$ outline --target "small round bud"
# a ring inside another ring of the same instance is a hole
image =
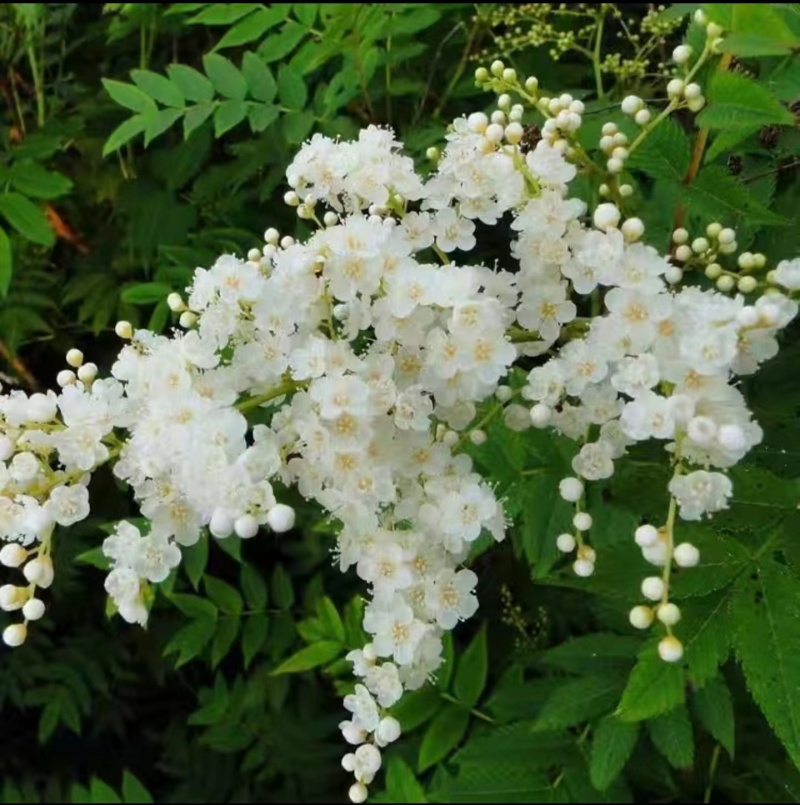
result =
[[[684,271],[679,267],[670,265],[664,272],[664,277],[667,283],[671,285],[675,285],[682,281]]]
[[[733,277],[727,275],[723,275],[718,278],[716,282],[716,286],[719,291],[726,293],[732,291],[735,285],[735,281]]]
[[[394,742],[401,736],[401,727],[396,718],[389,716],[381,719],[376,730],[376,736],[380,741],[384,745]]]
[[[739,267],[744,270],[749,270],[755,267],[754,266],[753,255],[749,252],[744,252],[739,255],[737,262]]]
[[[366,801],[368,794],[367,787],[361,782],[357,782],[351,786],[348,793],[351,801],[357,805]]]
[[[640,526],[636,529],[634,537],[636,544],[642,547],[649,547],[656,544],[659,538],[658,531],[653,525],[645,524]]]
[[[292,529],[295,523],[295,510],[291,507],[287,505],[279,503],[270,509],[267,515],[267,523],[274,532],[281,533],[286,532]]]
[[[659,655],[664,662],[678,662],[683,656],[683,647],[681,642],[675,637],[671,635],[667,635],[659,642],[658,647]]]
[[[640,218],[633,217],[624,221],[621,227],[621,231],[626,240],[630,242],[638,241],[644,233],[645,229],[644,224]]]
[[[604,183],[600,185],[598,191],[600,196],[604,198],[610,196],[610,189],[608,185]]]
[[[492,62],[490,66],[490,70],[493,75],[497,76],[501,76],[505,67],[504,63],[499,59]]]
[[[717,222],[712,222],[707,226],[706,231],[707,236],[711,238],[717,238],[720,234],[722,230],[722,225]]]
[[[683,244],[676,248],[675,252],[675,256],[679,261],[684,262],[690,259],[693,253],[690,246]]]
[[[344,755],[342,759],[341,764],[344,770],[352,773],[355,769],[355,753],[349,753]]]
[[[586,512],[577,512],[573,518],[573,526],[579,531],[584,532],[589,530],[592,526],[592,518],[590,514]]]
[[[632,185],[626,183],[619,186],[619,193],[623,198],[627,198],[633,195],[634,189]]]
[[[196,314],[191,311],[187,310],[180,314],[179,321],[180,326],[185,329],[189,329],[193,327],[197,322],[198,318]]]
[[[45,604],[41,599],[32,598],[26,602],[22,608],[22,615],[29,621],[35,621],[40,619],[44,614],[46,610]]]
[[[614,135],[618,133],[618,125],[612,122],[608,122],[603,125],[601,131],[604,136],[608,136],[613,138]]]
[[[639,126],[643,126],[647,125],[650,121],[652,116],[650,110],[646,108],[638,110],[634,116],[634,120]]]
[[[673,603],[669,602],[662,605],[657,608],[657,617],[663,624],[669,627],[673,626],[678,623],[681,617],[681,613],[679,607]]]
[[[509,386],[505,385],[501,385],[496,388],[495,395],[496,399],[501,402],[506,402],[510,400],[513,395],[513,391]]]
[[[573,564],[573,570],[576,575],[583,578],[590,577],[594,572],[595,567],[594,562],[584,559],[577,559]]]
[[[15,611],[22,607],[26,596],[26,588],[20,587],[10,584],[0,585],[0,609],[7,612]]]
[[[729,228],[724,228],[718,233],[717,238],[720,244],[729,244],[735,242],[736,238],[736,234],[734,230]]]
[[[628,137],[622,132],[617,132],[613,137],[615,147],[616,146],[623,146],[628,144]]]
[[[699,551],[692,543],[684,542],[675,547],[673,554],[673,558],[676,564],[680,567],[687,568],[694,567],[699,563],[700,557]]]
[[[613,149],[612,153],[612,157],[624,161],[628,156],[628,149],[622,146],[618,146]]]
[[[683,94],[685,87],[685,82],[679,78],[674,78],[667,83],[667,93],[669,97],[677,97]]]
[[[297,216],[301,219],[306,220],[311,220],[314,216],[314,211],[305,204],[304,203],[299,205],[296,209]]]
[[[324,214],[323,218],[323,222],[326,227],[331,227],[336,226],[339,222],[339,218],[337,214],[333,211],[329,211]]]
[[[720,264],[716,263],[711,263],[706,267],[705,271],[705,275],[708,279],[715,280],[721,276],[722,272],[722,268]]]
[[[672,57],[676,64],[682,65],[689,61],[692,55],[692,48],[688,45],[679,45],[673,50]]]
[[[698,9],[693,13],[693,18],[696,23],[700,25],[705,25],[709,22],[706,13],[702,9]]]
[[[3,642],[10,647],[19,647],[25,642],[27,635],[27,628],[25,624],[12,624],[4,629],[2,636]]]
[[[629,95],[624,98],[621,104],[621,109],[624,114],[633,115],[643,107],[643,101],[640,97],[633,95]]]
[[[723,28],[718,24],[714,22],[710,22],[707,26],[706,32],[709,39],[715,39],[719,37],[723,32]]]
[[[258,533],[259,525],[255,517],[249,514],[245,514],[234,521],[234,530],[237,536],[243,539],[248,539],[253,537]]]
[[[535,76],[531,76],[526,79],[525,84],[525,89],[529,92],[535,92],[538,88],[539,83],[537,78]]]
[[[524,135],[524,130],[521,124],[517,122],[512,122],[507,125],[504,132],[506,140],[510,143],[515,145],[519,143]]]
[[[734,242],[722,244],[724,243],[719,243],[719,252],[723,254],[732,254],[736,252],[738,248],[738,244],[735,240]]]
[[[502,73],[502,77],[504,81],[511,82],[515,81],[517,77],[516,69],[511,68],[505,68]]]
[[[265,243],[272,245],[277,245],[280,239],[280,235],[277,229],[271,227],[264,231],[264,239]]]
[[[48,556],[40,556],[28,562],[23,569],[23,574],[28,581],[33,584],[44,589],[50,587],[54,578],[54,571],[52,561]]]
[[[753,257],[754,268],[759,269],[763,268],[766,264],[766,256],[762,253],[754,253],[752,257]]]
[[[616,174],[621,173],[624,168],[624,164],[622,160],[616,157],[612,157],[607,161],[606,166],[608,172],[612,174]]]
[[[578,478],[572,477],[568,477],[561,480],[559,484],[559,492],[562,499],[568,502],[577,502],[583,494],[584,490],[583,484]]]
[[[58,372],[56,379],[58,385],[63,388],[73,384],[76,382],[76,374],[72,370],[66,369]]]
[[[486,432],[480,429],[475,429],[470,434],[470,440],[474,445],[479,446],[484,444],[487,440],[487,436]]]
[[[701,95],[695,98],[693,98],[687,101],[687,106],[689,110],[695,113],[701,111],[704,107],[706,103],[705,97]]]
[[[506,124],[507,120],[506,114],[500,110],[495,110],[491,115],[490,119],[491,123],[496,124],[503,126]]]
[[[664,583],[661,577],[655,576],[645,578],[642,582],[641,587],[642,595],[649,600],[655,601],[660,600],[664,592]]]
[[[758,283],[755,277],[750,276],[746,276],[739,279],[737,287],[740,292],[744,294],[749,294],[756,290]]]
[[[440,150],[434,146],[430,146],[426,151],[426,158],[433,162],[437,162],[440,157]]]
[[[490,142],[495,143],[495,144],[501,142],[504,136],[504,127],[498,123],[491,123],[486,129],[484,133],[485,138]]]
[[[471,130],[476,133],[483,133],[486,129],[489,123],[488,117],[482,112],[476,112],[469,115],[467,119],[467,123],[470,129]]]
[[[550,421],[552,414],[552,409],[548,406],[542,403],[536,403],[530,410],[530,416],[533,426],[539,428],[544,428]]]
[[[621,215],[619,208],[614,203],[601,203],[596,209],[593,217],[594,225],[599,229],[606,231],[612,229],[616,229],[619,223]]]
[[[573,535],[565,532],[561,534],[557,537],[556,544],[558,550],[564,553],[570,553],[575,549],[576,543],[575,539]]]
[[[84,358],[83,352],[75,348],[71,348],[66,354],[66,363],[74,368],[78,368],[82,365]]]
[[[9,543],[0,550],[0,564],[6,567],[15,568],[19,567],[27,559],[28,553],[22,546],[17,543]]]
[[[210,532],[215,538],[222,539],[229,537],[233,531],[234,527],[234,522],[230,515],[221,508],[216,508],[213,513],[208,527]]]
[[[187,308],[180,294],[174,291],[167,296],[167,304],[171,311],[178,313],[182,312]],[[262,253],[257,249],[251,249],[248,253],[248,259],[256,261],[260,259]],[[255,252],[255,257],[250,255]]]
[[[287,205],[291,206],[296,207],[300,204],[300,200],[298,194],[294,191],[287,191],[284,196],[284,201]]]
[[[98,371],[96,364],[90,362],[84,364],[78,368],[77,375],[78,379],[85,383],[91,383],[96,378]]]
[[[458,443],[459,439],[458,432],[451,430],[447,430],[442,437],[442,442],[448,447],[454,447]]]
[[[15,451],[15,444],[7,435],[0,435],[0,461],[6,461],[12,457]]]
[[[651,607],[640,605],[631,609],[629,613],[629,620],[632,626],[637,629],[646,629],[653,623],[653,611]]]
[[[170,293],[167,298],[167,302],[170,309],[179,313],[183,306],[182,300],[179,294],[175,293]],[[259,262],[262,255],[261,249],[253,248],[247,251],[247,260],[251,262]],[[173,307],[173,301],[176,303],[177,307]]]
[[[672,235],[672,239],[673,243],[680,245],[684,244],[688,241],[689,235],[688,231],[684,228],[675,229]]]
[[[489,72],[486,67],[481,66],[476,69],[474,76],[476,81],[482,83],[489,79]]]
[[[703,237],[698,237],[693,240],[691,244],[691,248],[693,252],[697,254],[701,254],[708,250],[710,245],[708,240]]]

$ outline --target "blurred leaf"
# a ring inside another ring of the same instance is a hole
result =
[[[418,766],[419,773],[423,772],[443,759],[456,747],[463,737],[469,724],[469,713],[465,710],[454,705],[447,704],[431,722],[422,740],[419,751]]]
[[[292,656],[272,671],[272,675],[303,672],[328,663],[340,656],[343,652],[343,647],[340,643],[331,641],[321,641],[315,644],[305,647]]]
[[[454,681],[454,695],[468,707],[473,707],[478,701],[485,687],[488,670],[488,661],[486,637],[486,629],[484,624],[477,635],[459,658]]]

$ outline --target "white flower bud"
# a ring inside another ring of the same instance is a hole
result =
[[[687,568],[694,567],[699,563],[700,555],[699,551],[692,543],[682,543],[675,547],[673,554],[673,558],[676,564],[680,567]]]
[[[688,241],[689,235],[688,231],[684,228],[675,229],[672,235],[672,239],[673,243],[680,245],[684,244]]]
[[[508,142],[515,145],[519,143],[524,135],[524,130],[521,124],[517,122],[512,122],[507,125],[504,132],[505,138]]]
[[[650,121],[652,116],[650,110],[646,108],[638,110],[634,116],[634,120],[639,126],[643,126],[647,125]]]
[[[713,238],[718,238],[722,230],[722,225],[717,222],[711,222],[706,228],[706,233],[708,237]]]
[[[696,113],[702,110],[706,104],[706,100],[704,96],[700,95],[687,101],[687,106],[689,110]]]
[[[525,88],[529,93],[535,92],[538,88],[539,83],[537,78],[535,76],[531,76],[526,79],[525,84]]]
[[[495,396],[498,401],[503,402],[507,402],[512,398],[513,394],[511,387],[504,385],[499,385],[495,392]]]
[[[280,239],[280,235],[277,229],[271,227],[265,230],[263,238],[265,242],[270,245],[277,245]]]
[[[630,242],[636,242],[643,236],[645,229],[644,224],[640,218],[634,217],[625,220],[621,227],[621,231],[626,240]]]
[[[484,133],[489,123],[488,117],[482,112],[474,112],[467,117],[467,124],[471,130],[476,133]]]
[[[442,438],[442,442],[448,447],[454,447],[458,443],[459,439],[458,433],[452,430],[448,430],[443,434]]]
[[[665,566],[667,559],[667,545],[665,541],[659,540],[655,545],[648,547],[642,548],[642,556],[647,562],[655,566],[660,567]]]
[[[208,528],[211,534],[216,538],[221,539],[229,537],[233,531],[234,527],[234,522],[230,515],[221,508],[216,508],[213,512]]]
[[[82,365],[77,372],[78,379],[85,383],[90,384],[96,378],[98,371],[96,364],[90,362]]]
[[[295,510],[291,507],[287,505],[279,503],[270,509],[267,515],[267,523],[274,532],[281,533],[286,532],[292,529],[295,523]]]
[[[179,325],[185,329],[189,329],[193,327],[197,322],[198,318],[196,314],[191,311],[186,311],[182,312],[179,318]]]
[[[708,240],[703,237],[698,237],[693,240],[691,244],[691,248],[693,252],[697,254],[701,254],[708,250],[710,245]]]
[[[675,256],[679,261],[684,262],[690,259],[693,254],[690,246],[684,244],[677,247],[675,251]]]
[[[295,241],[293,237],[287,235],[282,237],[279,244],[282,249],[287,249],[294,245]]]
[[[348,793],[351,801],[357,805],[366,801],[368,794],[367,787],[361,782],[357,782],[351,786]]]
[[[12,457],[15,451],[15,445],[12,439],[5,435],[0,435],[0,461],[7,461]]]
[[[510,94],[504,93],[498,97],[497,101],[497,105],[499,109],[505,112],[509,111],[512,104],[512,100]],[[512,79],[505,79],[508,80],[514,80]],[[510,72],[507,69],[506,72]]]
[[[679,45],[673,50],[672,57],[676,64],[682,65],[689,61],[692,55],[692,48],[688,45]]]
[[[644,102],[640,97],[633,95],[629,95],[624,98],[621,104],[621,109],[624,114],[633,115],[642,108]]]
[[[17,586],[10,584],[0,586],[0,609],[7,612],[18,610],[22,607],[26,597],[26,588]]]
[[[26,602],[22,608],[22,615],[29,621],[35,621],[40,619],[44,614],[46,610],[45,603],[41,600],[36,598],[32,598]]]
[[[673,603],[669,602],[662,605],[657,608],[657,617],[665,626],[673,626],[678,623],[681,617],[681,613],[679,607]]]
[[[666,662],[678,662],[683,656],[683,647],[681,642],[674,636],[668,635],[661,640],[658,645],[658,651],[662,660]]]
[[[640,605],[631,609],[629,616],[629,620],[632,626],[637,629],[646,629],[653,623],[653,611],[651,607]]]
[[[7,567],[14,568],[19,567],[27,559],[28,553],[22,546],[17,543],[9,543],[0,550],[0,564]]]
[[[470,434],[470,440],[474,445],[479,446],[483,444],[487,441],[487,436],[486,432],[480,429],[475,429]]]
[[[702,9],[698,9],[693,13],[693,18],[696,23],[700,25],[705,25],[709,22],[706,13]]]
[[[284,196],[284,201],[287,205],[295,207],[299,206],[300,200],[298,194],[294,191],[287,191]]]
[[[599,230],[607,231],[610,229],[616,229],[619,223],[621,215],[619,208],[614,203],[602,203],[596,208],[593,218],[594,224]]]
[[[559,484],[559,493],[563,500],[570,502],[577,502],[583,494],[584,490],[583,484],[578,478],[572,477],[568,477],[561,480]]]
[[[501,142],[504,136],[504,127],[498,123],[492,123],[487,128],[484,134],[485,138],[490,142],[495,144]]]
[[[636,529],[634,537],[636,544],[642,547],[649,547],[654,545],[658,542],[659,536],[658,531],[653,525],[645,524],[640,526]]]
[[[20,646],[25,642],[27,635],[27,628],[25,624],[12,624],[4,629],[2,636],[3,642],[10,647],[16,647]]]
[[[52,561],[48,556],[40,556],[28,562],[23,569],[23,574],[29,582],[41,588],[46,589],[51,586],[54,578],[54,571]]]
[[[641,587],[642,595],[649,600],[656,601],[660,599],[664,592],[664,583],[661,577],[655,576],[645,578],[642,582]]]
[[[724,29],[718,24],[714,22],[710,22],[707,26],[706,32],[709,39],[715,39],[722,34]]]
[[[323,222],[326,227],[331,227],[336,226],[339,222],[339,218],[337,214],[333,211],[329,211],[324,214],[323,218]]]
[[[234,530],[237,536],[243,539],[248,539],[253,537],[258,533],[259,527],[259,523],[253,515],[245,514],[234,521]]]
[[[603,125],[601,131],[604,136],[608,136],[613,138],[614,135],[618,133],[618,127],[616,123],[612,122],[608,122]]]
[[[682,269],[676,266],[670,266],[665,270],[664,277],[667,283],[674,285],[680,282],[683,278],[683,273]]]
[[[716,263],[711,263],[706,267],[705,271],[705,275],[708,279],[715,280],[721,276],[723,270],[720,264]]]
[[[376,730],[376,737],[385,745],[395,741],[401,736],[401,727],[396,718],[389,716],[381,719]]]
[[[626,183],[619,186],[619,193],[624,199],[633,195],[634,189],[632,185]]]
[[[69,369],[65,369],[58,372],[56,379],[57,384],[61,387],[64,388],[75,383],[77,378],[75,372]]]
[[[84,358],[84,354],[79,350],[74,348],[69,350],[66,354],[66,362],[74,368],[78,368],[82,365]]]
[[[355,753],[348,753],[342,757],[341,764],[344,770],[349,772],[353,772],[355,768]]]
[[[474,75],[476,81],[483,83],[489,79],[489,72],[486,67],[481,66],[476,69]]]
[[[732,291],[735,285],[735,281],[733,277],[726,275],[719,277],[716,282],[716,286],[719,291],[726,293]]]
[[[546,427],[550,420],[552,415],[552,409],[544,403],[536,403],[530,410],[530,419],[534,427],[542,428]]]
[[[492,62],[490,66],[490,70],[493,75],[497,76],[501,76],[505,67],[504,63],[499,59]]]
[[[608,172],[612,174],[617,174],[621,172],[624,168],[624,161],[616,157],[612,157],[607,161],[606,166]]]
[[[132,325],[127,321],[121,320],[116,323],[115,330],[116,335],[121,338],[126,340],[132,338],[133,332]]]
[[[592,526],[592,518],[590,514],[586,512],[577,512],[573,518],[573,526],[579,531],[584,532],[589,530]]]
[[[564,553],[570,553],[575,549],[576,543],[575,539],[573,535],[565,532],[561,534],[557,537],[556,544],[558,550]]]
[[[573,572],[578,576],[584,578],[590,577],[594,573],[595,567],[594,562],[584,559],[577,559],[573,564]]]
[[[667,93],[669,97],[675,97],[680,96],[683,94],[685,87],[685,82],[679,78],[674,78],[667,83]]]
[[[736,238],[736,234],[734,230],[730,228],[724,228],[718,233],[717,238],[720,244],[729,244],[735,242]]]

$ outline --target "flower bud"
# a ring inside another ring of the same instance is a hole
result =
[[[248,539],[254,537],[258,532],[259,528],[259,524],[254,516],[249,514],[245,514],[234,521],[234,530],[237,536],[243,539]]]
[[[672,57],[676,64],[682,65],[689,61],[692,55],[692,48],[688,45],[679,45],[673,50]]]
[[[74,348],[69,350],[66,354],[66,362],[74,368],[78,368],[82,365],[84,358],[83,353],[79,350]]]
[[[45,603],[41,600],[36,598],[32,598],[26,602],[22,608],[22,615],[29,621],[35,621],[40,619],[44,614],[46,610]]]
[[[40,556],[28,562],[23,569],[23,574],[28,581],[35,585],[44,589],[48,588],[52,583],[54,577],[54,573],[52,561],[48,556]]]
[[[668,602],[658,607],[657,614],[658,620],[665,625],[671,627],[678,623],[681,617],[680,609],[674,603]]]
[[[594,574],[595,567],[594,563],[585,559],[577,559],[573,564],[573,570],[576,575],[583,578],[587,578]]]
[[[16,568],[23,564],[27,558],[28,552],[22,546],[17,543],[9,543],[0,550],[0,564],[7,567]]]
[[[216,508],[213,513],[209,525],[209,531],[216,538],[221,539],[229,537],[234,529],[234,522],[230,515],[221,508]]]
[[[132,338],[133,332],[132,326],[129,321],[119,320],[115,326],[115,332],[118,337],[126,340]]]
[[[10,647],[16,647],[20,646],[25,642],[27,635],[27,628],[25,624],[12,624],[4,629],[2,636],[3,642]]]
[[[605,231],[612,229],[616,229],[619,223],[621,215],[619,208],[614,203],[601,203],[596,209],[593,217],[594,225],[599,229]]]
[[[642,582],[641,587],[642,595],[649,600],[656,601],[660,599],[664,592],[664,583],[661,577],[653,576],[645,578]]]
[[[270,509],[267,515],[267,522],[271,529],[279,534],[290,530],[294,527],[295,519],[295,512],[293,508],[287,505],[279,503]]]
[[[631,609],[629,616],[629,620],[632,626],[637,629],[646,629],[653,623],[653,611],[651,607],[640,605]]]
[[[589,530],[592,526],[592,518],[590,514],[586,512],[577,512],[573,518],[573,526],[579,531],[584,532]]]
[[[649,547],[655,545],[658,541],[659,537],[658,530],[653,526],[649,524],[639,526],[636,530],[634,536],[636,544],[642,547]]]
[[[564,553],[570,553],[575,549],[576,543],[575,539],[573,535],[565,532],[561,534],[557,537],[556,544],[558,550]]]
[[[559,484],[559,493],[563,500],[570,502],[577,502],[583,494],[584,490],[583,484],[578,478],[572,477],[568,477],[561,480]]]
[[[401,736],[401,727],[397,719],[389,716],[381,719],[376,730],[376,737],[385,745],[395,741]]]
[[[368,794],[367,787],[361,782],[357,782],[351,786],[348,793],[351,801],[357,805],[366,801]]]
[[[667,635],[659,642],[658,649],[659,654],[662,660],[666,662],[678,662],[683,656],[683,647],[681,642],[675,637],[671,635]]]
[[[690,543],[682,543],[675,547],[673,554],[673,558],[675,562],[679,567],[688,568],[696,566],[699,562],[700,558],[699,550],[695,546]]]

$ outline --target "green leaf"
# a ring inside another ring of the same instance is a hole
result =
[[[267,129],[279,117],[279,107],[274,105],[260,104],[251,104],[248,110],[248,119],[251,129],[254,133],[259,133]]]
[[[414,774],[413,770],[398,756],[394,755],[389,760],[386,771],[386,789],[385,796],[387,801],[392,802],[415,803],[426,803],[426,799],[424,791]]]
[[[488,669],[486,630],[485,624],[459,659],[454,682],[454,693],[457,698],[468,707],[473,707],[478,701],[485,687]]]
[[[238,46],[262,38],[267,31],[285,19],[286,15],[284,8],[278,7],[262,8],[247,16],[230,29],[213,49],[220,50],[224,48]]]
[[[315,118],[313,111],[307,110],[298,112],[290,112],[283,117],[283,133],[289,143],[295,145],[301,143],[309,134],[313,126]]]
[[[278,93],[281,103],[291,109],[300,110],[304,107],[307,99],[307,90],[305,84],[301,75],[286,64],[279,69],[277,83]]]
[[[185,98],[179,87],[164,76],[148,70],[139,70],[133,69],[130,74],[136,86],[154,100],[165,106],[181,108],[185,106]]]
[[[308,35],[307,29],[292,20],[288,20],[277,34],[272,34],[266,38],[257,51],[258,56],[268,63],[282,59],[288,55],[302,39]]]
[[[13,191],[0,194],[0,213],[16,231],[29,241],[46,246],[52,246],[55,240],[55,234],[48,221],[43,211],[26,197]]]
[[[242,630],[242,649],[245,669],[249,667],[256,654],[260,651],[267,639],[269,627],[269,621],[266,615],[262,614],[255,614],[246,618]]]
[[[243,100],[247,93],[247,84],[243,75],[231,61],[217,53],[208,53],[203,58],[203,65],[206,73],[217,91],[223,96],[236,100]]]
[[[211,640],[216,630],[216,620],[211,618],[198,618],[182,628],[176,633],[164,649],[164,656],[174,653],[179,654],[174,665],[177,669],[199,655]]]
[[[221,102],[214,113],[214,129],[215,137],[219,138],[243,121],[247,115],[248,107],[245,101],[233,99]]]
[[[27,160],[16,162],[11,170],[10,179],[11,183],[16,190],[28,197],[46,199],[53,199],[66,194],[72,189],[73,183],[68,177],[58,172],[46,170],[41,164],[32,161]]]
[[[179,119],[183,116],[182,110],[171,108],[145,113],[144,117],[145,121],[145,132],[144,145],[146,147],[156,138],[166,131]]]
[[[92,803],[109,803],[115,805],[122,802],[120,798],[112,788],[100,779],[96,777],[92,777],[90,784],[90,796]]]
[[[277,85],[271,71],[263,61],[255,54],[251,52],[246,52],[243,58],[242,65],[242,72],[245,78],[250,96],[255,99],[268,104],[274,100],[277,92]]]
[[[403,734],[411,731],[423,724],[435,715],[444,704],[439,691],[431,687],[424,687],[419,690],[406,693],[396,705],[391,710],[392,715],[400,722]]]
[[[590,778],[593,786],[601,791],[606,790],[619,776],[637,744],[639,732],[639,723],[624,723],[612,715],[601,720],[593,732],[590,765]]]
[[[199,596],[188,594],[174,593],[168,596],[169,600],[186,616],[193,619],[198,618],[208,618],[215,619],[218,614],[217,607],[209,601]]]
[[[329,641],[321,641],[304,648],[293,655],[271,672],[273,676],[282,674],[303,672],[326,664],[339,657],[343,652],[343,646],[339,642]]]
[[[773,729],[783,743],[795,764],[800,765],[800,653],[796,650],[800,642],[800,599],[798,578],[784,566],[770,560],[763,560],[752,575],[743,574],[736,584],[731,605],[735,652],[744,672],[748,688]]]
[[[633,665],[641,642],[634,637],[601,632],[573,638],[545,652],[542,657],[542,663],[573,673],[588,673],[594,671],[606,671],[618,669],[627,670]]]
[[[226,657],[239,633],[240,623],[240,619],[235,617],[228,617],[219,619],[211,647],[211,664],[212,668],[216,668],[222,660]]]
[[[215,3],[211,4],[202,4],[205,9],[187,21],[189,24],[220,25],[229,25],[249,14],[261,7],[259,4],[219,4]]]
[[[721,49],[739,56],[746,57],[788,54],[800,44],[797,37],[772,4],[742,3],[744,4],[729,4],[730,16],[726,26],[726,35],[723,39]],[[709,14],[710,18],[714,19],[716,12],[712,10]]]
[[[205,571],[207,565],[209,553],[209,542],[208,538],[203,536],[197,543],[191,547],[182,549],[182,564],[188,578],[194,589],[198,591],[200,581]]]
[[[184,117],[184,140],[188,139],[192,132],[201,126],[212,114],[216,108],[217,104],[209,102],[190,108],[186,113]]]
[[[154,104],[148,95],[134,85],[110,79],[102,78],[102,84],[111,97],[116,103],[137,113],[141,113],[153,108]]]
[[[240,575],[241,585],[244,596],[249,608],[253,610],[262,610],[266,607],[268,599],[267,585],[262,576],[254,566],[247,564],[242,567]]]
[[[283,566],[279,564],[275,566],[272,575],[270,585],[273,595],[273,599],[278,607],[284,610],[290,609],[294,602],[295,598],[291,580]]]
[[[206,592],[214,603],[218,606],[221,611],[229,615],[240,616],[243,610],[243,601],[239,592],[228,583],[214,577],[206,575],[203,580]]]
[[[457,706],[448,704],[438,714],[430,724],[422,740],[419,751],[418,764],[418,772],[423,772],[443,759],[456,747],[463,737],[469,724],[469,712]]]
[[[149,305],[160,301],[166,297],[172,290],[170,286],[160,282],[145,282],[126,287],[120,295],[123,302],[135,305]]]
[[[166,67],[169,79],[186,99],[199,103],[208,103],[214,99],[214,89],[212,83],[199,71],[187,65],[179,64],[171,64]]]
[[[108,570],[110,567],[110,560],[103,552],[102,547],[99,546],[75,556],[75,561],[87,564],[102,570]]]
[[[691,702],[692,708],[699,721],[709,734],[725,748],[732,759],[734,755],[735,739],[735,725],[733,704],[730,691],[722,676],[720,674],[694,694]]]
[[[122,789],[122,794],[124,802],[128,805],[150,805],[154,801],[151,795],[138,779],[132,774],[126,770],[123,772]]]
[[[691,154],[687,136],[672,117],[666,119],[651,132],[640,148],[633,153],[627,163],[627,168],[641,170],[654,177],[670,179],[676,182],[682,182],[688,170]]]
[[[104,157],[117,150],[143,131],[147,122],[143,115],[135,115],[122,123],[111,133],[104,145],[102,155]]]
[[[315,3],[296,3],[292,5],[294,14],[300,22],[310,28],[314,24],[319,8],[319,4]]]
[[[647,722],[648,733],[659,752],[666,758],[671,765],[677,768],[688,768],[692,766],[694,761],[694,740],[692,726],[687,707],[682,705]]]
[[[685,696],[685,672],[678,664],[664,662],[660,657],[655,643],[648,641],[643,648],[638,661],[630,675],[619,705],[615,714],[623,721],[632,722],[654,717],[666,712],[683,703]]]
[[[618,701],[625,682],[624,678],[613,674],[598,674],[567,681],[555,690],[553,694],[545,701],[535,725],[537,731],[560,729],[588,721],[612,710]]]
[[[794,115],[776,99],[767,87],[753,79],[728,71],[715,71],[709,84],[707,92],[708,104],[698,116],[697,123],[700,127],[725,129],[736,128],[750,129],[770,124],[791,125],[794,120]]]
[[[325,636],[332,640],[344,643],[346,638],[344,625],[340,615],[332,601],[326,596],[324,596],[317,601],[316,610]]]
[[[13,259],[11,245],[9,238],[4,229],[0,228],[0,297],[6,297],[13,273]]]

